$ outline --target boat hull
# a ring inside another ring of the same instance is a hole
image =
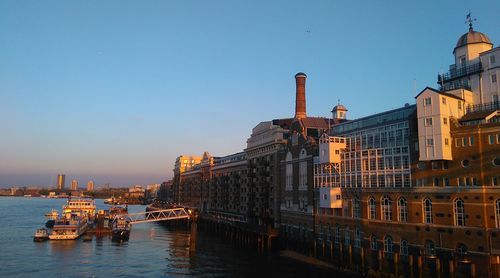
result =
[[[130,230],[114,230],[116,231],[112,231],[112,241],[128,241],[129,239],[130,234]]]
[[[49,236],[41,237],[40,237],[35,236],[33,240],[35,242],[43,242],[48,240],[49,238]]]

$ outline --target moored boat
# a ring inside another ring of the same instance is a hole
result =
[[[88,218],[86,213],[82,211],[73,211],[75,212],[68,213],[61,217],[56,220],[54,226],[53,230],[49,237],[52,240],[60,240],[75,239],[79,237],[86,232],[88,225]]]
[[[71,212],[80,211],[85,212],[87,216],[89,219],[93,219],[95,215],[96,211],[96,207],[95,202],[93,199],[73,199],[69,198],[67,202],[63,207],[63,209],[62,214],[73,213]]]
[[[34,241],[36,242],[40,242],[45,241],[49,239],[49,231],[45,228],[39,228],[41,229],[37,229],[34,236]]]
[[[129,217],[125,216],[119,216],[114,219],[112,226],[112,241],[128,241],[129,239],[130,232],[131,228],[131,220]]]

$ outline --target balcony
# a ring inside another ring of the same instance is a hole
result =
[[[500,110],[500,101],[493,101],[495,102],[485,103],[483,104],[471,105],[466,108],[467,109],[467,113],[476,112],[492,112],[496,110]]]
[[[449,72],[442,74],[438,75],[438,84],[440,84],[452,81],[463,77],[482,72],[483,70],[481,62],[477,62],[477,63],[466,65],[462,67],[458,68],[454,68],[456,67],[451,68]]]

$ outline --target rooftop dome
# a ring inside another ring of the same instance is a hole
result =
[[[301,72],[297,73],[295,76],[295,78],[300,77],[307,77],[307,75],[305,73]]]
[[[471,26],[466,34],[462,35],[457,42],[455,49],[466,45],[469,44],[484,43],[492,45],[492,44],[488,36],[483,33],[479,32],[473,30],[472,26]]]
[[[348,111],[346,107],[344,105],[340,104],[339,104],[335,106],[334,106],[332,110],[332,112],[336,110],[341,110]]]

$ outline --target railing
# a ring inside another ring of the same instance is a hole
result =
[[[181,219],[185,219],[190,218],[190,212],[184,208],[173,208],[175,209],[155,210],[157,211],[142,212],[129,214],[119,215],[115,216],[114,220],[120,217],[126,216],[130,218],[130,223],[133,224],[161,221],[168,220]]]
[[[470,105],[466,108],[467,113],[474,112],[483,112],[499,110],[500,108],[500,101],[493,101],[495,102],[486,103],[482,104]]]
[[[476,62],[478,63],[471,64],[458,68],[454,68],[450,69],[450,71],[446,73],[438,75],[438,83],[440,84],[444,82],[447,82],[451,80],[456,79],[476,73],[482,72],[483,70],[481,62]]]

